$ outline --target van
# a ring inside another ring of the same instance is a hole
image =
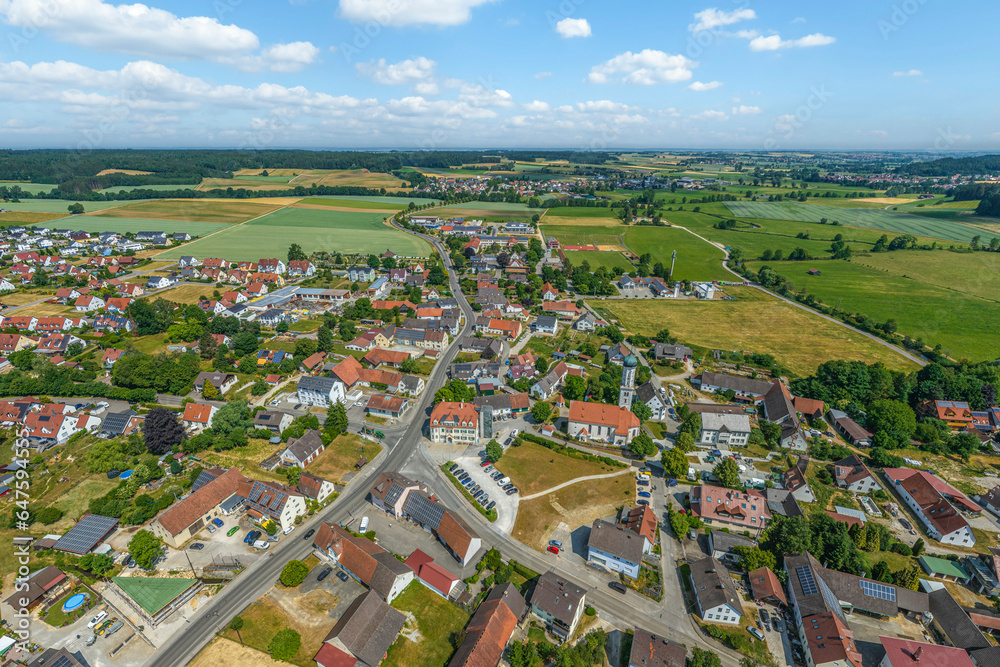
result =
[[[689,467],[687,474],[687,479],[691,481],[696,481],[696,472],[694,468],[693,467]]]
[[[637,474],[637,479],[645,481],[650,481],[651,477],[649,473],[644,472],[642,473]]]
[[[255,540],[252,546],[256,549],[267,549],[269,546],[269,542],[265,540]]]
[[[764,641],[765,639],[764,635],[756,628],[751,626],[747,627],[748,632],[759,640]]]
[[[364,533],[367,531],[369,523],[369,518],[366,516],[364,516],[361,521],[359,525],[359,532]]]
[[[506,476],[504,476],[499,480],[497,481],[497,485],[501,487],[502,487],[510,483],[510,478]]]

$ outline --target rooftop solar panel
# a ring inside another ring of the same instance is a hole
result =
[[[393,505],[397,502],[403,490],[403,487],[396,483],[393,483],[386,497],[386,503]]]
[[[816,594],[818,590],[811,568],[807,566],[800,566],[795,569],[804,595],[809,595]]]
[[[96,515],[88,515],[83,518],[61,538],[54,545],[54,549],[80,554],[86,554],[96,546],[118,523],[118,519]]]
[[[867,595],[874,598],[892,601],[896,601],[896,592],[894,587],[884,584],[863,580],[859,582],[863,592]]]
[[[437,529],[440,523],[444,513],[444,508],[423,495],[416,493],[410,493],[404,505],[404,511],[423,525],[429,526],[433,529]]]

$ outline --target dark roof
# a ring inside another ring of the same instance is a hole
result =
[[[767,393],[770,388],[770,383],[763,380],[758,380],[742,376],[737,376],[708,372],[704,372],[701,376],[702,385],[706,385],[722,387],[726,389],[731,389],[737,393],[763,395]]]
[[[710,534],[711,542],[713,549],[717,551],[729,552],[738,546],[742,546],[751,547],[755,545],[754,541],[744,536],[719,530],[712,530]]]
[[[797,416],[789,394],[780,381],[775,380],[771,385],[764,397],[764,404],[766,419],[773,422],[784,422],[786,419],[797,424]]]
[[[338,640],[357,658],[372,666],[378,665],[404,626],[407,619],[402,613],[391,607],[374,591],[368,591],[354,600],[337,622],[324,641]]]
[[[598,519],[593,523],[588,541],[588,549],[597,549],[603,552],[628,562],[637,564],[641,563],[644,545],[644,540],[640,536],[620,525],[614,524]]]
[[[204,486],[225,472],[225,469],[217,467],[212,467],[201,471],[193,484],[191,488],[191,493],[196,492]]]
[[[330,391],[337,382],[337,380],[328,377],[310,376],[304,376],[297,382],[297,388],[324,393],[329,393]]]
[[[117,527],[119,520],[115,518],[92,514],[88,514],[81,518],[78,523],[56,542],[54,549],[81,555],[87,554],[110,533]]]
[[[742,606],[733,581],[725,567],[715,558],[709,557],[690,564],[691,576],[694,583],[695,591],[703,610],[711,609],[724,604],[730,605],[735,611],[742,612]]]
[[[137,413],[133,410],[129,410],[119,413],[108,413],[102,422],[101,430],[113,435],[119,435],[123,434],[128,425],[132,417],[137,416]]]
[[[530,604],[556,619],[570,625],[574,620],[577,609],[584,599],[585,595],[584,589],[564,579],[552,570],[541,575],[536,583],[531,595]]]
[[[768,507],[773,514],[791,518],[804,515],[791,491],[784,489],[769,488],[765,490],[765,496]]]
[[[505,584],[494,586],[484,601],[502,600],[514,614],[517,619],[521,619],[527,610],[527,606],[523,597],[514,584],[509,582]]]
[[[949,642],[955,647],[968,650],[987,648],[992,646],[983,634],[946,588],[942,588],[929,594],[929,609],[935,620],[944,632]]]
[[[647,404],[654,398],[659,398],[655,388],[651,381],[641,384],[637,389],[637,397],[643,404]]]
[[[56,649],[54,648],[48,648],[33,661],[29,663],[29,667],[85,667],[85,664],[79,660],[65,648]]]
[[[310,429],[305,431],[302,437],[290,439],[287,444],[286,450],[299,461],[303,461],[323,447],[323,443],[318,430]]]
[[[991,646],[987,648],[978,648],[969,650],[969,654],[977,667],[1000,667],[1000,647]]]
[[[634,632],[629,663],[636,667],[685,667],[687,650],[683,645],[669,641],[665,638],[654,635],[637,627]]]

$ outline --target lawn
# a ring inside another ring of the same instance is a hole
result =
[[[569,486],[540,498],[519,502],[516,520],[512,535],[517,540],[540,551],[544,549],[554,530],[563,522],[572,530],[592,524],[594,520],[614,515],[620,505],[634,503],[634,479],[629,475],[621,475],[616,477],[586,482]],[[503,465],[506,456],[501,461],[501,469],[507,472]]]
[[[244,224],[231,227],[207,239],[202,239],[165,252],[160,257],[176,259],[186,254],[201,257],[220,257],[231,260],[258,260],[265,248],[283,255],[290,243],[299,243],[307,253],[322,251],[350,253],[383,253],[387,248],[404,257],[426,257],[429,253],[429,245],[411,235],[393,228],[383,223],[384,213],[347,212],[317,209],[284,208]]]
[[[520,446],[508,448],[497,467],[504,472],[518,488],[522,496],[530,495],[553,487],[578,477],[613,473],[621,470],[606,465],[574,458],[560,454],[535,443],[523,442]]]
[[[635,267],[624,257],[621,252],[613,251],[566,251],[564,254],[567,260],[571,262],[574,266],[580,266],[586,260],[593,271],[599,267],[603,267],[607,269],[620,269],[619,273],[633,271]]]
[[[600,226],[591,226],[559,225],[543,224],[540,229],[545,238],[554,237],[564,246],[569,245],[602,245],[622,247],[622,236],[628,229],[623,225],[604,224]]]
[[[673,251],[678,252],[673,277],[677,280],[709,281],[714,280],[726,280],[734,278],[721,264],[725,253],[720,249],[684,230],[662,227],[644,227],[629,227],[624,237],[627,247],[638,256],[649,252],[652,256],[651,266],[660,263],[669,268]]]
[[[807,222],[819,222],[823,218],[846,225],[875,229],[898,234],[908,234],[959,242],[969,242],[974,236],[981,235],[981,231],[964,224],[943,220],[937,220],[901,212],[872,209],[854,209],[784,202],[726,202],[727,208],[737,217],[795,220]]]
[[[154,200],[133,204],[129,204],[105,211],[101,215],[109,217],[134,218],[177,221],[183,222],[222,223],[232,224],[246,221],[276,210],[280,206],[234,200],[220,200],[178,199],[176,200]]]
[[[170,289],[157,295],[157,298],[163,298],[169,301],[182,304],[197,304],[200,296],[205,296],[211,299],[214,288],[214,284],[207,284],[203,285],[184,285]]]
[[[289,662],[302,667],[314,667],[313,657],[321,646],[325,637],[336,623],[328,614],[329,609],[336,606],[337,597],[322,589],[317,589],[304,595],[298,596],[281,606],[267,594],[256,604],[252,604],[238,615],[244,619],[244,625],[238,634],[227,627],[220,635],[226,638],[244,644],[268,654],[267,646],[279,630],[287,628],[297,631],[301,636],[301,647]],[[300,613],[293,614],[285,610],[285,605],[297,607]]]
[[[553,207],[546,210],[545,217],[592,218],[601,218],[614,219],[614,211],[609,207],[587,207],[565,206],[563,207]]]
[[[469,202],[453,204],[442,207],[445,209],[479,209],[496,211],[501,213],[518,212],[536,212],[541,213],[542,209],[531,209],[525,204],[520,203],[498,202],[489,202],[471,201]]]
[[[925,282],[902,266],[905,259],[896,260],[877,257],[874,262],[885,262],[903,275],[862,265],[858,262],[829,261],[820,263],[821,276],[811,276],[806,272],[812,266],[801,262],[770,262],[769,265],[792,282],[797,290],[806,289],[824,303],[851,313],[862,313],[878,322],[895,319],[899,332],[932,345],[941,344],[946,353],[956,358],[967,357],[973,360],[993,360],[1000,354],[1000,307],[997,302],[957,291]],[[988,289],[988,283],[996,284],[996,278],[987,274],[983,283],[977,283],[976,276],[970,272],[959,283],[978,292]],[[955,267],[929,269],[936,280],[941,280],[952,270],[965,270],[963,261],[954,261]],[[968,257],[972,266],[982,270],[992,262],[975,255]],[[947,266],[950,255],[926,253],[940,257],[940,261]],[[915,256],[916,263],[934,262],[935,257],[923,258]],[[750,267],[756,271],[762,263],[751,263]],[[871,257],[862,257],[859,261],[869,261]]]
[[[725,291],[735,298],[730,301],[640,301],[613,300],[589,302],[601,313],[618,320],[630,332],[651,336],[665,327],[683,343],[724,350],[747,350],[771,354],[792,372],[799,375],[809,375],[821,362],[838,359],[870,362],[881,361],[891,368],[911,371],[916,365],[889,349],[853,331],[751,288],[730,286]]]
[[[394,205],[398,204],[405,208],[411,201],[416,205],[422,205],[436,202],[440,200],[424,197],[415,197],[348,195],[337,195],[334,197],[309,197],[302,200],[301,203],[319,203],[324,201],[328,202],[332,201],[339,202],[348,201],[353,206],[363,202],[371,203],[390,204]],[[329,206],[334,204],[324,203]]]
[[[469,619],[470,614],[433,592],[417,581],[413,581],[393,602],[392,606],[408,615],[407,624],[400,636],[388,651],[386,657],[381,664],[387,667],[407,667],[417,665],[424,667],[445,667],[455,651],[452,642],[455,637],[459,636]]]
[[[911,278],[946,289],[980,297],[992,301],[1000,300],[1000,253],[982,252],[955,252],[944,250],[932,252],[915,250],[872,254],[855,255],[851,262],[906,278]]]
[[[148,231],[161,231],[169,234],[176,233],[187,233],[193,236],[204,236],[223,229],[227,226],[209,222],[192,222],[138,218],[130,218],[90,215],[73,216],[71,220],[65,220],[59,225],[76,230],[95,232],[110,231],[121,233]]]
[[[59,186],[52,184],[40,184],[28,182],[14,181],[0,181],[0,187],[5,187],[9,189],[19,188],[21,192],[33,194],[48,193]]]
[[[381,451],[380,445],[372,441],[364,439],[355,434],[344,434],[333,440],[309,467],[309,472],[316,475],[335,482],[342,480],[345,475],[355,471],[355,465],[362,456],[362,446],[364,450],[364,454],[371,462]]]
[[[212,451],[203,452],[200,456],[206,468],[213,465],[225,468],[238,467],[247,474],[257,479],[287,483],[287,477],[277,472],[267,471],[259,467],[260,462],[276,453],[280,446],[273,445],[267,440],[251,438],[245,447],[236,448],[220,452]],[[310,472],[316,472],[311,466]],[[237,386],[243,385],[239,381]]]

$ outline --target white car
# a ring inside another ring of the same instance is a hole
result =
[[[359,533],[366,533],[369,523],[369,518],[366,516],[364,516],[361,521],[359,527]]]
[[[294,531],[296,525],[292,525],[283,531],[283,535],[287,535]]]
[[[100,611],[88,624],[88,628],[92,629],[104,621],[108,616],[108,611]]]

